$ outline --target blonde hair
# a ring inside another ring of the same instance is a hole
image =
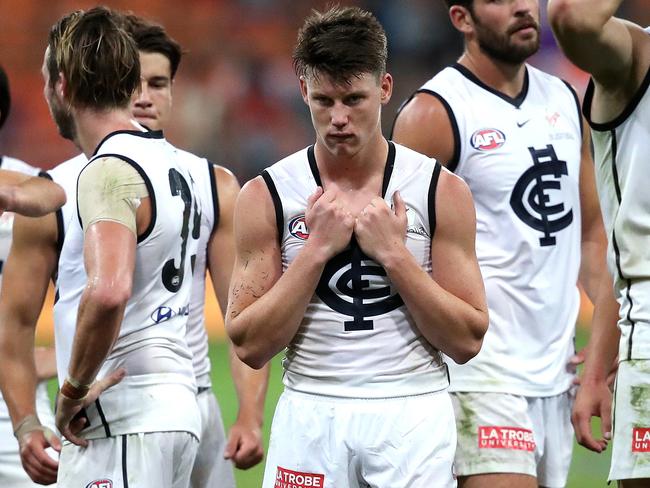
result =
[[[123,28],[122,14],[103,7],[97,7],[87,11],[75,11],[62,18],[51,28],[48,40],[49,53],[46,63],[52,87],[62,74],[66,81],[65,97],[70,105],[99,109],[122,108],[128,106],[132,95],[139,87],[140,79],[140,67],[138,50],[134,40]]]

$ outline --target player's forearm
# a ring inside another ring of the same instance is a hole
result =
[[[37,217],[45,215],[56,210],[66,203],[66,196],[62,187],[55,183],[44,178],[37,177],[33,177],[18,185],[14,188],[12,203],[7,209],[26,216],[33,217]]]
[[[488,324],[488,311],[478,309],[439,286],[417,263],[410,253],[404,252],[395,255],[383,264],[391,281],[396,287],[418,328],[427,341],[459,363],[467,362],[479,352]]]
[[[305,246],[281,277],[267,289],[263,284],[254,284],[234,277],[229,307],[226,317],[226,329],[235,347],[235,351],[242,361],[255,369],[259,369],[289,344],[295,335],[303,319],[307,307],[312,297],[325,265],[326,259],[319,259]],[[241,311],[236,303],[241,299],[238,295],[246,295],[245,301],[254,300]]]
[[[606,381],[614,363],[619,349],[620,331],[617,325],[619,317],[619,304],[615,299],[612,286],[610,286],[608,294],[604,289],[595,305],[591,328],[590,338],[586,349],[585,366],[582,378],[582,383],[594,383]]]
[[[263,422],[264,406],[268,384],[270,366],[268,362],[262,369],[256,370],[249,367],[240,360],[231,348],[231,370],[238,399],[238,420],[251,423],[261,428]]]
[[[68,370],[68,375],[81,384],[89,384],[93,382],[103,363],[110,352],[118,336],[129,294],[124,291],[114,290],[114,296],[109,289],[99,290],[89,284],[86,288],[80,302],[76,329],[71,357]]]
[[[54,347],[36,347],[34,353],[37,377],[39,381],[47,380],[56,376],[57,375],[56,356]]]
[[[19,329],[11,326],[6,314],[0,312],[0,320],[3,325],[0,329],[0,357],[2,361],[0,368],[0,387],[14,425],[15,425],[27,416],[35,414],[35,392],[37,384],[36,368],[34,362],[34,335],[33,330]]]

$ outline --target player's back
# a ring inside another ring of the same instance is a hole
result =
[[[648,166],[648,156],[650,136],[650,68],[640,87],[620,115],[608,122],[594,122],[592,115],[594,84],[591,80],[585,95],[583,111],[592,129],[597,185],[609,243],[608,254],[608,267],[614,279],[617,298],[621,306],[619,325],[622,333],[620,352],[620,359],[650,358],[650,229],[650,192],[650,170]],[[646,29],[650,36],[650,28]]]
[[[489,307],[490,324],[480,354],[464,366],[450,364],[453,391],[501,391],[528,396],[547,396],[561,393],[570,387],[572,377],[565,369],[566,362],[573,352],[573,330],[579,306],[579,297],[576,285],[580,262],[581,217],[579,188],[582,135],[578,101],[572,89],[560,80],[527,65],[523,92],[513,98],[489,88],[464,66],[458,64],[444,69],[420,89],[444,100],[455,135],[455,155],[449,166],[469,184],[475,202],[477,218],[476,251],[484,280]]]
[[[138,171],[147,186],[151,208],[151,221],[148,227],[138,238],[131,296],[127,303],[118,338],[99,372],[98,378],[120,367],[126,368],[127,376],[121,383],[103,393],[95,409],[89,406],[90,426],[85,432],[87,439],[119,433],[183,430],[198,434],[198,416],[195,399],[195,384],[190,354],[185,341],[185,334],[192,277],[191,256],[195,254],[200,228],[196,225],[201,210],[192,192],[191,179],[178,159],[176,150],[165,141],[160,132],[119,131],[105,138],[91,159],[114,157],[128,163]],[[60,255],[55,310],[55,325],[57,344],[57,359],[60,382],[65,377],[72,348],[77,308],[87,281],[82,261],[83,251],[83,230],[78,217],[70,219]]]
[[[284,381],[286,386],[297,391],[322,395],[363,398],[392,397],[414,395],[441,390],[447,387],[447,373],[439,352],[422,336],[403,302],[382,267],[364,254],[354,239],[347,248],[328,262],[306,311],[299,329],[286,352]],[[406,238],[406,246],[424,270],[431,272],[430,248],[435,219],[435,190],[440,167],[435,161],[402,146],[390,142],[383,180],[382,197],[390,204],[394,191],[399,191],[407,206],[408,228]],[[265,170],[263,175],[274,201],[282,252],[282,266],[285,271],[310,235],[304,219],[308,197],[322,184],[315,159],[314,150],[312,146],[288,157]]]

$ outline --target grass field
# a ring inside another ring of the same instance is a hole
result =
[[[566,488],[607,488],[606,480],[609,464],[609,451],[602,455],[593,453],[575,444],[569,480]],[[225,343],[213,343],[210,347],[210,355],[213,367],[212,378],[213,386],[221,407],[223,418],[227,428],[235,421],[237,405],[235,392],[229,372],[227,349]],[[271,367],[271,375],[265,410],[265,421],[264,428],[265,448],[268,447],[268,441],[271,422],[276,402],[282,391],[280,357],[275,357]],[[236,470],[237,488],[260,488],[263,475],[263,463],[254,468],[244,471]],[[579,348],[585,341],[584,332],[578,338]],[[51,385],[51,392],[56,391],[56,385],[54,381]]]

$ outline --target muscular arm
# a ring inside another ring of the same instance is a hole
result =
[[[59,185],[45,178],[30,176],[23,173],[7,170],[0,170],[0,210],[12,211],[19,214],[32,217],[41,217],[60,208],[66,201],[65,192]]]
[[[36,416],[35,391],[38,380],[56,373],[53,349],[49,348],[48,358],[45,365],[38,349],[35,358],[34,343],[34,333],[39,313],[44,301],[49,281],[55,269],[57,260],[57,227],[55,215],[51,214],[37,219],[15,216],[11,251],[3,269],[3,289],[0,295],[0,357],[2,361],[0,368],[0,386],[11,417],[14,430],[20,425],[24,425],[30,416]],[[44,450],[50,445],[60,450],[60,442],[47,433],[33,427],[22,434],[19,439],[21,459],[25,470],[35,482],[49,484],[56,481],[58,464]],[[48,366],[46,370],[38,370],[44,366]]]
[[[428,274],[422,269],[404,243],[406,227],[406,210],[400,197],[394,196],[395,213],[380,199],[374,199],[357,220],[355,234],[363,250],[382,265],[399,292],[422,335],[435,347],[448,355],[458,363],[465,363],[479,352],[488,324],[488,315],[483,283],[474,248],[475,234],[475,211],[469,190],[461,179],[444,170],[440,175],[436,193],[437,223],[431,246],[432,274]]]
[[[35,414],[35,391],[38,378],[34,357],[34,332],[51,277],[55,269],[57,260],[57,226],[54,214],[36,219],[16,216],[14,222],[12,248],[3,269],[3,284],[0,296],[0,356],[2,363],[0,370],[0,385],[14,425],[15,426],[28,415]]]
[[[623,0],[604,0],[596,2],[588,0],[551,0],[548,5],[548,16],[555,35],[567,57],[579,67],[592,74],[597,83],[607,90],[629,95],[635,91],[646,72],[650,63],[650,37],[639,26],[613,16]]]
[[[296,334],[325,265],[329,259],[343,249],[350,241],[354,224],[352,216],[337,203],[338,189],[332,189],[321,194],[320,190],[311,197],[306,214],[306,221],[310,231],[310,236],[287,270],[283,273],[273,204],[269,190],[260,176],[245,185],[238,198],[235,213],[235,231],[236,255],[228,309],[226,316],[226,327],[235,347],[236,354],[251,367],[259,368],[287,346]]]
[[[429,93],[418,93],[402,110],[398,115],[395,124],[393,135],[393,140],[423,154],[436,159],[444,165],[448,165],[454,154],[454,136],[452,126],[447,112],[441,101]]]
[[[254,370],[242,362],[230,346],[230,365],[239,405],[237,420],[231,429],[229,441],[226,451],[226,457],[232,458],[238,468],[245,469],[261,461],[263,454],[261,438],[261,430],[265,397],[268,384],[269,366],[265,365],[261,370]],[[208,264],[212,281],[221,310],[225,312],[228,302],[228,293],[235,257],[235,247],[233,223],[235,202],[240,189],[238,182],[232,173],[221,167],[215,166],[214,171],[219,201],[219,212],[218,227],[212,235],[208,245]]]

